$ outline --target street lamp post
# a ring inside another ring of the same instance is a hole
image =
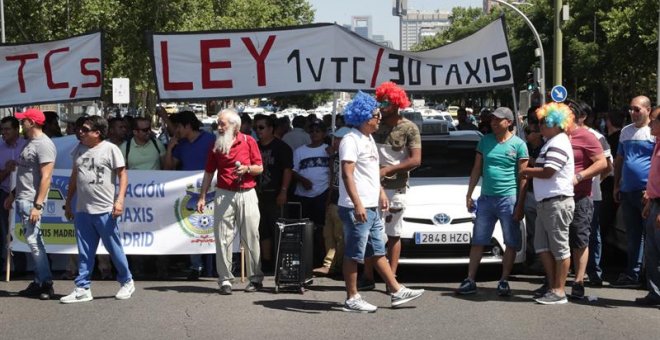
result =
[[[540,81],[541,104],[545,104],[546,91],[545,78],[545,59],[543,46],[539,35],[537,31],[532,23],[526,15],[516,7],[509,3],[503,0],[488,0],[494,2],[504,5],[508,7],[517,13],[521,16],[532,31],[537,43],[538,49],[539,50],[541,77]]]
[[[5,27],[4,8],[4,0],[0,0],[0,11],[1,31],[1,42],[4,44],[6,40],[5,39]]]

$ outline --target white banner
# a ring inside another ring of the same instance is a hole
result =
[[[125,201],[125,210],[123,216],[117,219],[124,249],[127,254],[182,254],[215,253],[213,205],[214,190],[207,194],[207,205],[203,214],[199,214],[195,210],[203,173],[199,171],[192,172],[182,171],[152,171],[128,170],[129,184]],[[77,253],[73,223],[64,217],[64,204],[71,171],[55,169],[47,201],[44,208],[41,225],[44,241],[48,253]],[[22,230],[20,219],[14,216],[17,222],[14,232],[13,250],[29,252]],[[107,253],[101,242],[98,253]]]
[[[100,31],[67,39],[47,42],[16,45],[0,45],[0,107],[79,100],[96,99],[101,97],[103,74],[102,41]]]
[[[511,61],[504,29],[503,19],[498,19],[472,35],[443,47],[416,53],[390,49],[363,38],[339,26],[332,24],[322,24],[253,31],[236,31],[201,33],[151,33],[152,60],[158,93],[161,100],[203,99],[270,95],[327,90],[342,91],[373,90],[382,82],[391,81],[401,85],[409,92],[439,92],[476,90],[511,86],[513,82]]]

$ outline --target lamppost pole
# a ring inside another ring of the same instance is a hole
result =
[[[540,82],[541,104],[545,104],[546,91],[545,78],[545,59],[543,46],[539,35],[536,29],[532,23],[526,15],[516,7],[509,3],[503,0],[489,0],[492,2],[496,2],[503,5],[507,6],[521,16],[532,31],[538,46],[540,62],[541,78],[539,81]]]
[[[0,0],[0,11],[1,31],[1,42],[4,43],[6,42],[5,33],[5,27],[4,8],[4,0]]]

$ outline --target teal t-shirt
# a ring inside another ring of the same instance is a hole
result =
[[[506,141],[499,143],[493,134],[486,134],[480,141],[477,146],[477,151],[483,156],[481,194],[497,196],[511,196],[517,194],[517,182],[518,166],[519,160],[529,159],[528,150],[526,144],[522,139],[514,135]]]

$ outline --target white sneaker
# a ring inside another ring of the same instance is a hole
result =
[[[366,301],[358,294],[351,298],[346,300],[343,307],[343,311],[348,312],[368,313],[372,313],[376,311],[377,307],[371,304]]]
[[[93,295],[92,297],[91,289],[85,288],[76,287],[72,293],[68,295],[61,298],[60,301],[61,303],[68,304],[81,302],[85,302],[93,300]]]
[[[115,296],[116,299],[121,300],[125,300],[130,298],[134,292],[135,290],[134,282],[135,281],[131,280],[129,282],[122,284],[118,292]]]
[[[407,288],[400,284],[400,288],[398,292],[391,294],[391,303],[392,307],[395,307],[405,303],[413,300],[419,297],[424,293],[424,289],[411,289]]]

